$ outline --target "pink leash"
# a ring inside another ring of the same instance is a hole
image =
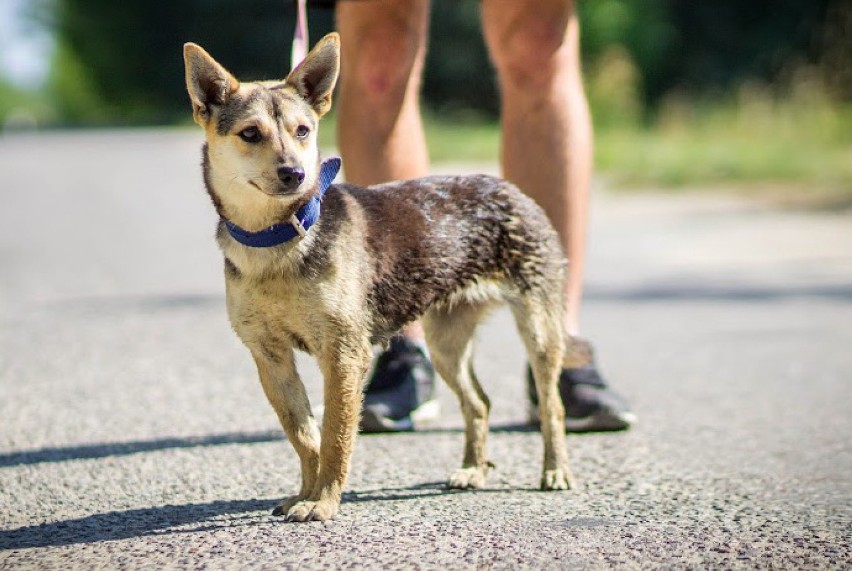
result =
[[[308,38],[306,0],[296,0],[297,4],[297,22],[294,34],[291,51],[291,70],[304,60],[307,54],[309,41]]]

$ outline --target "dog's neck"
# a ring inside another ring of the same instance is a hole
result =
[[[313,224],[319,219],[322,198],[339,171],[342,161],[338,158],[331,158],[322,163],[318,179],[317,187],[314,192],[310,193],[307,201],[288,216],[286,211],[283,216],[287,221],[274,224],[266,228],[256,232],[245,230],[233,222],[223,217],[223,222],[230,236],[242,245],[254,248],[262,248],[278,246],[298,237],[304,237]]]

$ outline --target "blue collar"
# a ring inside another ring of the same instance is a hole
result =
[[[322,198],[341,168],[341,158],[334,157],[326,160],[321,164],[319,179],[319,192],[315,195],[285,223],[276,224],[258,232],[250,232],[223,218],[225,226],[232,237],[238,242],[248,247],[263,248],[277,246],[289,241],[297,236],[303,236],[318,219],[320,214]]]

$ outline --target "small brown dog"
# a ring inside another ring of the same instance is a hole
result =
[[[347,476],[359,419],[363,384],[372,360],[372,345],[384,343],[402,327],[421,316],[435,368],[458,396],[465,419],[465,449],[462,468],[451,474],[448,485],[453,488],[483,487],[489,467],[485,451],[490,404],[471,368],[474,330],[490,308],[502,300],[509,304],[528,353],[538,394],[544,447],[543,490],[568,489],[570,481],[563,422],[564,412],[556,384],[565,351],[561,301],[565,264],[556,234],[544,213],[533,201],[508,182],[489,176],[430,177],[363,188],[348,184],[330,185],[340,163],[337,159],[320,163],[316,134],[319,120],[329,109],[339,69],[339,37],[329,33],[284,81],[242,84],[196,44],[185,44],[186,79],[195,121],[204,128],[203,171],[205,184],[220,218],[217,239],[224,256],[228,312],[233,328],[254,357],[263,389],[301,460],[302,483],[300,493],[281,502],[273,512],[291,521],[326,520],[336,515]],[[294,362],[294,348],[314,354],[324,376],[325,410],[321,436]]]

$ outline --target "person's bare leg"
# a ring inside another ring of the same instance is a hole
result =
[[[337,28],[341,36],[341,70],[337,110],[338,142],[347,179],[355,184],[368,185],[389,181],[421,177],[428,173],[429,163],[419,104],[421,78],[427,43],[429,0],[366,0],[354,2],[338,2],[336,12]],[[406,328],[403,334],[410,339],[423,341],[423,330],[418,322]]]
[[[501,92],[502,162],[504,176],[516,184],[544,208],[559,233],[568,259],[570,269],[565,291],[566,310],[565,324],[568,334],[577,335],[579,327],[579,313],[583,290],[589,186],[591,181],[593,144],[591,121],[580,72],[579,27],[574,3],[570,0],[484,0],[482,4],[483,25],[487,44],[496,67]]]
[[[565,329],[572,337],[578,334],[580,308],[583,290],[589,188],[592,168],[592,127],[580,72],[579,25],[573,0],[483,0],[482,9],[486,40],[496,67],[501,91],[502,161],[504,176],[514,182],[544,208],[559,234],[570,264],[565,287]],[[636,420],[624,401],[607,387],[593,361],[580,366],[571,363],[560,373],[560,393],[566,409],[565,426],[568,431],[623,430]],[[571,347],[584,354],[584,360],[590,356],[587,346],[576,341]]]

